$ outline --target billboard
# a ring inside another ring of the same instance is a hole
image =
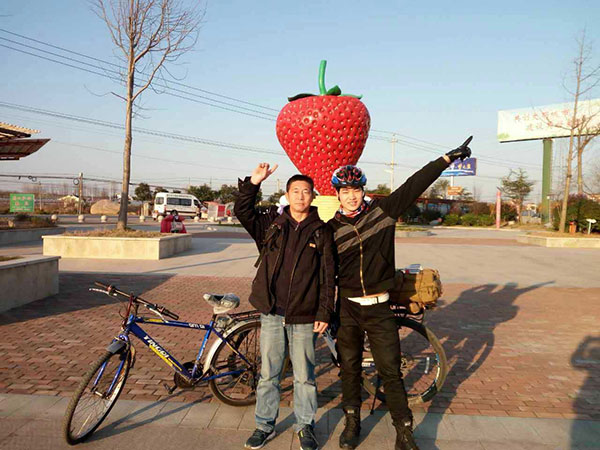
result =
[[[461,176],[476,176],[476,170],[477,162],[476,158],[467,158],[463,161],[459,160],[454,161],[448,168],[441,173],[440,177]]]
[[[502,111],[498,111],[498,142],[507,142],[533,140],[548,138],[570,137],[570,125],[573,114],[573,103],[562,103],[545,106]],[[592,117],[586,128],[590,129],[600,129],[600,99],[591,100],[578,102],[578,118]]]
[[[15,194],[11,193],[9,197],[10,205],[10,212],[34,212],[34,194]]]

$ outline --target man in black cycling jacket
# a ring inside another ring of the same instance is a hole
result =
[[[364,332],[367,332],[376,367],[382,380],[388,406],[397,435],[395,450],[419,450],[412,435],[413,419],[408,403],[400,368],[400,344],[395,319],[388,303],[388,290],[394,286],[395,263],[394,244],[395,226],[398,219],[454,160],[468,157],[472,154],[468,146],[472,136],[459,147],[423,167],[386,198],[365,201],[364,187],[366,183],[366,176],[357,166],[342,166],[332,175],[332,185],[336,188],[341,206],[339,210],[328,223],[333,230],[338,263],[338,284],[340,296],[340,325],[337,341],[341,362],[343,405],[346,421],[339,442],[340,448],[353,449],[358,446],[360,430],[361,380],[361,366]]]

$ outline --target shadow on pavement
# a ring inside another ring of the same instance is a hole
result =
[[[170,401],[179,395],[179,393],[171,395],[168,399],[160,400],[133,411],[125,416],[107,424],[91,435],[89,442],[97,441],[141,427],[168,417],[178,413],[183,410],[191,408],[194,404],[203,402],[205,398],[191,403],[185,403],[178,407],[170,409],[167,411],[160,411]],[[149,413],[153,410],[159,410],[157,414],[142,420],[133,422],[138,417]],[[110,412],[106,419],[110,421]]]
[[[251,259],[253,260],[256,259],[256,256],[244,256],[246,257],[233,258],[210,261],[194,264],[185,265],[181,266],[168,267],[164,267],[160,269],[149,271],[143,272],[146,274],[161,273],[166,271],[198,267],[228,262]]]
[[[448,410],[460,386],[481,367],[493,349],[495,340],[494,331],[497,326],[516,317],[519,309],[514,303],[520,295],[554,282],[544,282],[521,288],[515,283],[508,283],[504,285],[490,284],[477,286],[463,291],[456,300],[440,308],[438,313],[427,323],[443,344],[449,367],[447,378],[440,394],[433,398],[430,405],[436,414],[426,414],[423,422],[437,434],[443,414]]]
[[[572,422],[570,439],[571,441],[570,450],[579,450],[578,445],[583,446],[600,443],[600,422],[595,422],[591,423],[588,419],[592,418],[598,420],[599,416],[594,417],[590,414],[600,402],[600,336],[587,336],[579,345],[575,352],[571,355],[571,365],[576,369],[587,372],[585,381],[578,391],[578,395],[574,400],[573,406],[578,417]]]
[[[165,282],[174,275],[170,274],[147,276],[140,276],[128,274],[124,275],[59,273],[59,294],[42,299],[4,312],[0,314],[0,326],[52,316],[57,316],[70,312],[91,309],[101,306],[121,303],[118,300],[96,292],[92,292],[88,289],[94,286],[94,281],[99,281],[105,284],[114,284],[120,289],[128,292],[133,291],[137,294],[143,295],[144,292],[151,290]]]

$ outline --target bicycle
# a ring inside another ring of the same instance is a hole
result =
[[[178,321],[179,316],[163,306],[151,303],[132,293],[128,294],[111,285],[94,282],[97,287],[89,290],[103,293],[112,297],[126,297],[128,301],[120,332],[108,346],[105,353],[93,364],[79,385],[67,408],[63,425],[65,440],[72,445],[84,441],[94,432],[110,412],[122,391],[130,371],[135,362],[135,348],[130,341],[130,333],[136,337],[174,370],[174,385],[170,388],[165,382],[164,386],[170,394],[177,388],[189,389],[201,382],[207,382],[213,394],[223,403],[235,406],[246,406],[254,403],[260,363],[260,352],[259,343],[260,323],[257,310],[230,314],[225,314],[239,305],[239,298],[233,295],[215,295],[205,294],[204,299],[213,306],[213,314],[208,324]],[[141,328],[140,324],[186,328],[205,331],[196,359],[182,364]],[[159,318],[150,318],[137,315],[140,304]],[[213,333],[217,338],[203,358],[209,338]]]
[[[395,315],[401,344],[401,369],[410,407],[430,401],[444,384],[447,373],[447,362],[445,353],[441,344],[433,332],[422,323],[425,311],[424,310],[419,314],[413,315],[405,308],[401,306],[391,305]],[[365,336],[362,364],[362,386],[368,393],[381,401],[385,401],[385,392],[377,373],[374,360],[369,347],[367,336]],[[340,368],[340,363],[335,338],[335,331],[330,326],[322,335],[334,365]],[[286,358],[283,371],[284,375],[288,370],[291,363]]]

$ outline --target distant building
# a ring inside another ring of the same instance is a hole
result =
[[[58,201],[62,202],[64,208],[66,208],[74,205],[78,203],[79,201],[79,197],[74,195],[69,195],[58,198]]]

